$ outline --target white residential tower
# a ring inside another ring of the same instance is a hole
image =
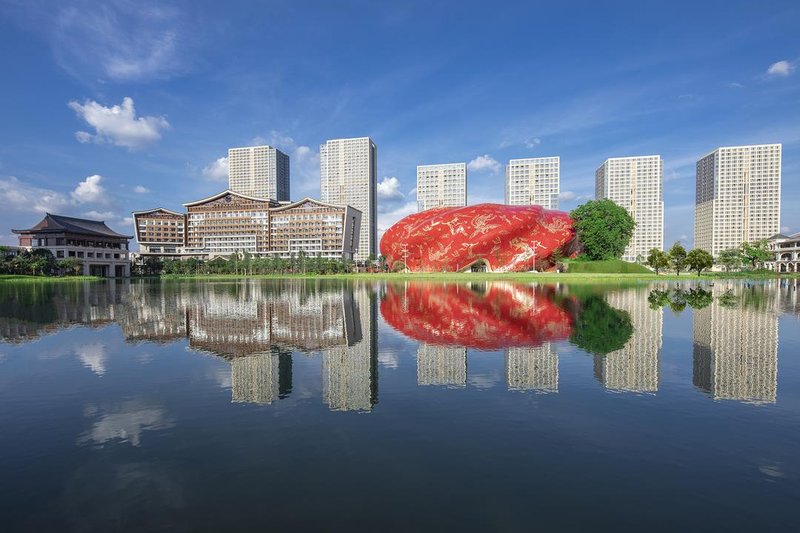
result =
[[[440,207],[459,207],[467,205],[467,168],[466,163],[453,163],[449,164],[417,165],[417,194],[418,211],[424,211],[428,209]]]
[[[627,210],[636,223],[632,238],[623,255],[625,261],[635,261],[646,258],[652,248],[663,250],[664,242],[663,161],[659,155],[629,157],[609,158],[596,170],[595,181],[595,199],[609,199]]]
[[[259,146],[232,148],[228,149],[228,160],[229,190],[248,196],[279,201],[290,201],[290,179],[289,156],[272,146]]]
[[[377,184],[377,146],[368,136],[359,138],[339,139],[329,140],[320,146],[321,197],[323,202],[352,206],[361,211],[362,215],[358,251],[354,259],[361,261],[367,260],[370,255],[377,256],[377,204],[376,200]]]
[[[720,147],[697,161],[696,169],[696,193],[694,245],[709,252],[716,258],[722,250],[739,247],[743,242],[750,242],[769,238],[780,232],[781,144]]]
[[[509,205],[539,205],[549,209],[559,209],[558,199],[560,192],[560,157],[549,157],[518,159],[512,159],[506,167],[505,203]]]

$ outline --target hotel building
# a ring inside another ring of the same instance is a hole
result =
[[[129,250],[129,241],[133,236],[119,234],[108,227],[104,222],[57,215],[47,213],[39,223],[28,229],[12,229],[12,232],[19,235],[19,247],[27,250],[42,249],[49,250],[56,259],[75,259],[81,261],[83,268],[83,275],[89,275],[105,277],[129,277],[131,264]]]
[[[141,257],[155,256],[167,258],[179,258],[185,255],[186,237],[186,215],[163,208],[157,208],[145,211],[133,212],[135,235],[140,247],[139,253]]]
[[[229,189],[234,192],[253,197],[270,199],[278,201],[290,201],[290,173],[289,156],[277,149],[269,146],[254,146],[252,147],[229,148],[228,156]]]
[[[421,165],[417,167],[417,190],[416,194],[419,212],[438,207],[459,207],[467,205],[467,168],[466,163],[452,163],[447,164]]]
[[[512,159],[506,167],[505,186],[505,203],[509,205],[539,205],[549,209],[558,209],[559,205],[560,183],[560,157],[544,157],[540,158]]]
[[[216,257],[246,252],[255,256],[273,256],[288,258],[303,253],[310,257],[350,260],[357,249],[362,214],[352,207],[328,204],[308,198],[292,203],[257,198],[227,190],[210,197],[184,204],[188,211],[185,215],[161,208],[133,213],[136,234],[143,257],[149,256],[212,259]]]
[[[377,149],[375,143],[368,137],[329,140],[319,148],[320,150],[321,198],[323,202],[351,206],[361,212],[362,220],[355,259],[363,262],[371,255],[377,256]]]
[[[737,248],[744,242],[751,242],[772,237],[780,231],[781,144],[768,144],[719,148],[698,160],[696,167],[696,193],[694,246],[709,251],[715,258],[723,250]]]
[[[624,260],[632,262],[645,259],[652,248],[663,250],[664,228],[663,177],[663,161],[659,155],[609,158],[595,171],[595,199],[609,199],[627,210],[636,223],[631,240],[623,255]]]

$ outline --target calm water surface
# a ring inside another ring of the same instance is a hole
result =
[[[288,527],[293,531],[793,531],[800,530],[800,301],[796,282],[637,285],[628,288],[569,285],[374,283],[293,280],[221,282],[110,282],[90,284],[1,284],[0,289],[0,510],[3,531],[265,531]]]

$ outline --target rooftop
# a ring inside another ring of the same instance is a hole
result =
[[[46,213],[46,216],[37,224],[31,228],[27,229],[12,229],[13,233],[21,234],[26,233],[45,233],[66,232],[84,235],[108,237],[132,239],[134,236],[121,234],[114,231],[107,226],[104,221],[91,220]]]

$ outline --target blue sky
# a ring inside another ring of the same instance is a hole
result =
[[[792,199],[800,196],[800,2],[355,2],[320,1],[159,3],[143,1],[55,2],[4,0],[0,5],[0,243],[15,244],[10,228],[32,226],[44,211],[103,218],[116,230],[131,232],[130,211],[159,206],[175,208],[226,188],[224,161],[228,147],[267,142],[291,155],[292,199],[319,195],[318,145],[329,138],[371,136],[378,146],[380,228],[415,210],[416,164],[470,162],[468,202],[503,201],[503,165],[512,157],[561,156],[562,209],[570,209],[594,195],[594,170],[609,156],[661,154],[665,163],[665,243],[692,241],[695,160],[720,145],[783,142],[783,231],[800,231],[800,211]]]

